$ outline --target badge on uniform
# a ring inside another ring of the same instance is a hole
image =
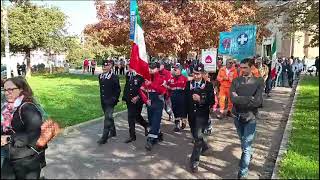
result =
[[[110,74],[109,72],[106,76],[106,79],[110,79],[112,75],[112,71]]]

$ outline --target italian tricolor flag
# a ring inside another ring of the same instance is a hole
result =
[[[274,41],[273,42],[271,51],[272,57],[272,62],[271,67],[273,68],[275,66],[277,59],[277,55],[276,57],[277,53],[276,40],[276,34],[274,37]]]
[[[136,0],[130,0],[130,39],[132,43],[132,47],[130,59],[130,68],[131,68],[136,71],[136,73],[141,75],[144,79],[150,80],[150,77],[148,63],[146,49],[144,37],[144,33],[142,29],[142,26],[140,17],[138,9],[138,5]]]

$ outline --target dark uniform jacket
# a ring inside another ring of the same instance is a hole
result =
[[[138,75],[132,75],[132,73],[128,72],[126,74],[126,83],[124,89],[122,100],[126,102],[127,103],[131,103],[131,99],[134,97],[138,96],[140,97],[138,102],[142,102],[139,92],[140,88],[142,85],[144,81],[143,77],[137,74]]]
[[[193,80],[187,82],[185,90],[186,94],[186,105],[188,116],[191,119],[199,118],[199,117],[205,121],[206,123],[209,118],[210,108],[214,103],[214,92],[212,83],[208,83],[201,79],[200,88],[196,88],[196,82]],[[201,96],[200,102],[195,102],[192,97],[193,94],[197,94]]]
[[[98,76],[99,78],[100,91],[100,95],[102,107],[103,108],[107,106],[114,106],[118,103],[121,90],[118,76],[110,72],[111,73],[103,73]]]

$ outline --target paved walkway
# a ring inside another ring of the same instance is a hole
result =
[[[46,151],[47,165],[43,170],[44,177],[52,179],[65,178],[69,179],[88,178],[93,179],[102,178],[106,179],[113,178],[137,178],[141,179],[162,178],[224,178],[236,178],[239,160],[241,154],[239,140],[232,119],[214,120],[214,131],[213,135],[209,137],[209,143],[214,149],[215,154],[211,157],[201,156],[201,162],[198,174],[194,174],[190,173],[189,164],[189,158],[191,154],[193,145],[189,128],[180,133],[173,133],[173,123],[165,120],[162,121],[162,130],[164,133],[164,141],[155,146],[152,152],[147,152],[144,147],[146,138],[142,127],[136,126],[137,138],[135,142],[128,144],[123,143],[128,136],[127,112],[119,114],[115,118],[117,132],[118,136],[109,140],[107,144],[100,146],[95,143],[101,135],[103,126],[102,121],[81,128],[77,128],[68,134],[57,138],[50,144],[48,150]],[[254,152],[250,167],[249,178],[271,178],[272,171],[280,144],[287,117],[290,107],[290,95],[291,89],[287,88],[276,88],[271,94],[272,98],[265,98],[264,105],[260,112],[261,117],[257,125],[257,133],[254,145]]]
[[[69,69],[69,73],[74,74],[83,74],[90,75],[93,73],[89,72],[84,72],[84,74],[82,69]],[[101,68],[97,68],[95,71],[95,75],[97,75],[101,73],[102,73],[102,69]]]

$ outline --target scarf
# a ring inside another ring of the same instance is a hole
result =
[[[13,118],[13,115],[17,109],[21,104],[24,97],[23,95],[21,96],[19,96],[13,103],[7,102],[5,102],[1,109],[1,125],[3,129],[3,132],[6,132],[12,129],[11,123]]]

